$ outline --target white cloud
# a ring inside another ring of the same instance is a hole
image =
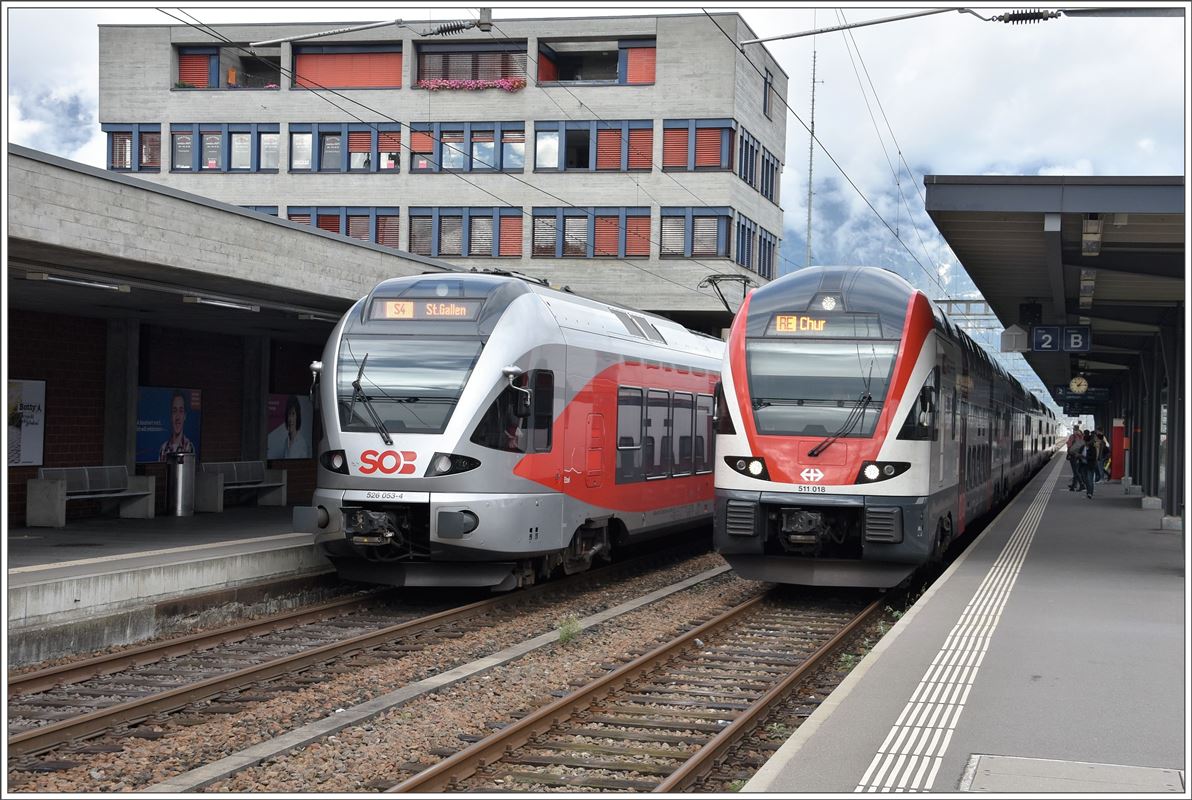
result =
[[[35,146],[34,142],[44,135],[47,126],[44,121],[26,118],[21,109],[21,96],[14,94],[8,97],[8,112],[7,119],[8,135],[10,143],[31,147]]]

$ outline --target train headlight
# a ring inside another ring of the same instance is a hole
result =
[[[748,477],[766,480],[770,480],[764,459],[752,457],[744,457],[728,456],[724,458],[725,463],[735,471]]]
[[[435,477],[466,472],[474,469],[480,466],[480,461],[471,457],[453,454],[435,453],[431,460],[424,477]]]
[[[877,482],[898,476],[909,469],[911,465],[909,462],[880,462],[868,461],[863,463],[855,482],[860,484]]]
[[[322,466],[330,471],[345,475],[349,474],[346,456],[344,450],[333,450],[322,453],[319,458],[319,461]]]

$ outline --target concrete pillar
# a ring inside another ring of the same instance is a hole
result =
[[[1175,327],[1164,328],[1161,334],[1168,385],[1166,427],[1167,431],[1166,474],[1166,485],[1164,495],[1164,514],[1173,518],[1182,514],[1183,496],[1183,475],[1185,447],[1183,424],[1184,380],[1184,367],[1182,361],[1184,351],[1182,317],[1182,309],[1179,316],[1180,321]]]
[[[246,460],[264,460],[266,455],[266,403],[269,383],[270,361],[270,338],[266,336],[244,336],[243,343],[242,432],[241,439],[241,459]]]
[[[140,322],[134,319],[114,319],[107,322],[103,450],[105,465],[126,465],[131,476],[135,471],[136,418],[138,395]]]

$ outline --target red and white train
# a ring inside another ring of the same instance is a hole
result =
[[[617,544],[707,522],[713,509],[713,394],[724,349],[723,341],[690,331],[667,319],[587,299],[506,273],[440,273],[383,281],[349,310],[332,332],[317,370],[316,396],[325,422],[313,505],[294,510],[295,529],[313,532],[317,544],[345,578],[394,585],[486,586],[503,591],[559,571],[576,572],[607,556]]]
[[[728,343],[717,400],[715,547],[742,577],[794,584],[889,587],[897,584],[921,564],[940,560],[950,542],[965,533],[971,521],[998,505],[1045,463],[1054,449],[1056,422],[1051,412],[945,316],[934,303],[896,274],[877,267],[806,267],[752,292],[737,313]]]

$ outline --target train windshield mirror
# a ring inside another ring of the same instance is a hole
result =
[[[872,398],[850,436],[870,437],[882,410],[899,342],[883,341],[833,341],[764,339],[747,341],[747,364],[750,394],[758,433],[769,435],[829,436],[840,429],[857,406],[858,398],[868,393]]]
[[[466,380],[479,356],[481,345],[480,340],[460,338],[440,340],[400,337],[355,336],[343,338],[338,360],[337,391],[340,422],[344,431],[374,431],[378,428],[368,417],[360,403],[352,404],[353,383],[358,373],[361,359],[368,353],[367,368],[362,376],[361,389],[390,433],[441,433],[449,420]]]

